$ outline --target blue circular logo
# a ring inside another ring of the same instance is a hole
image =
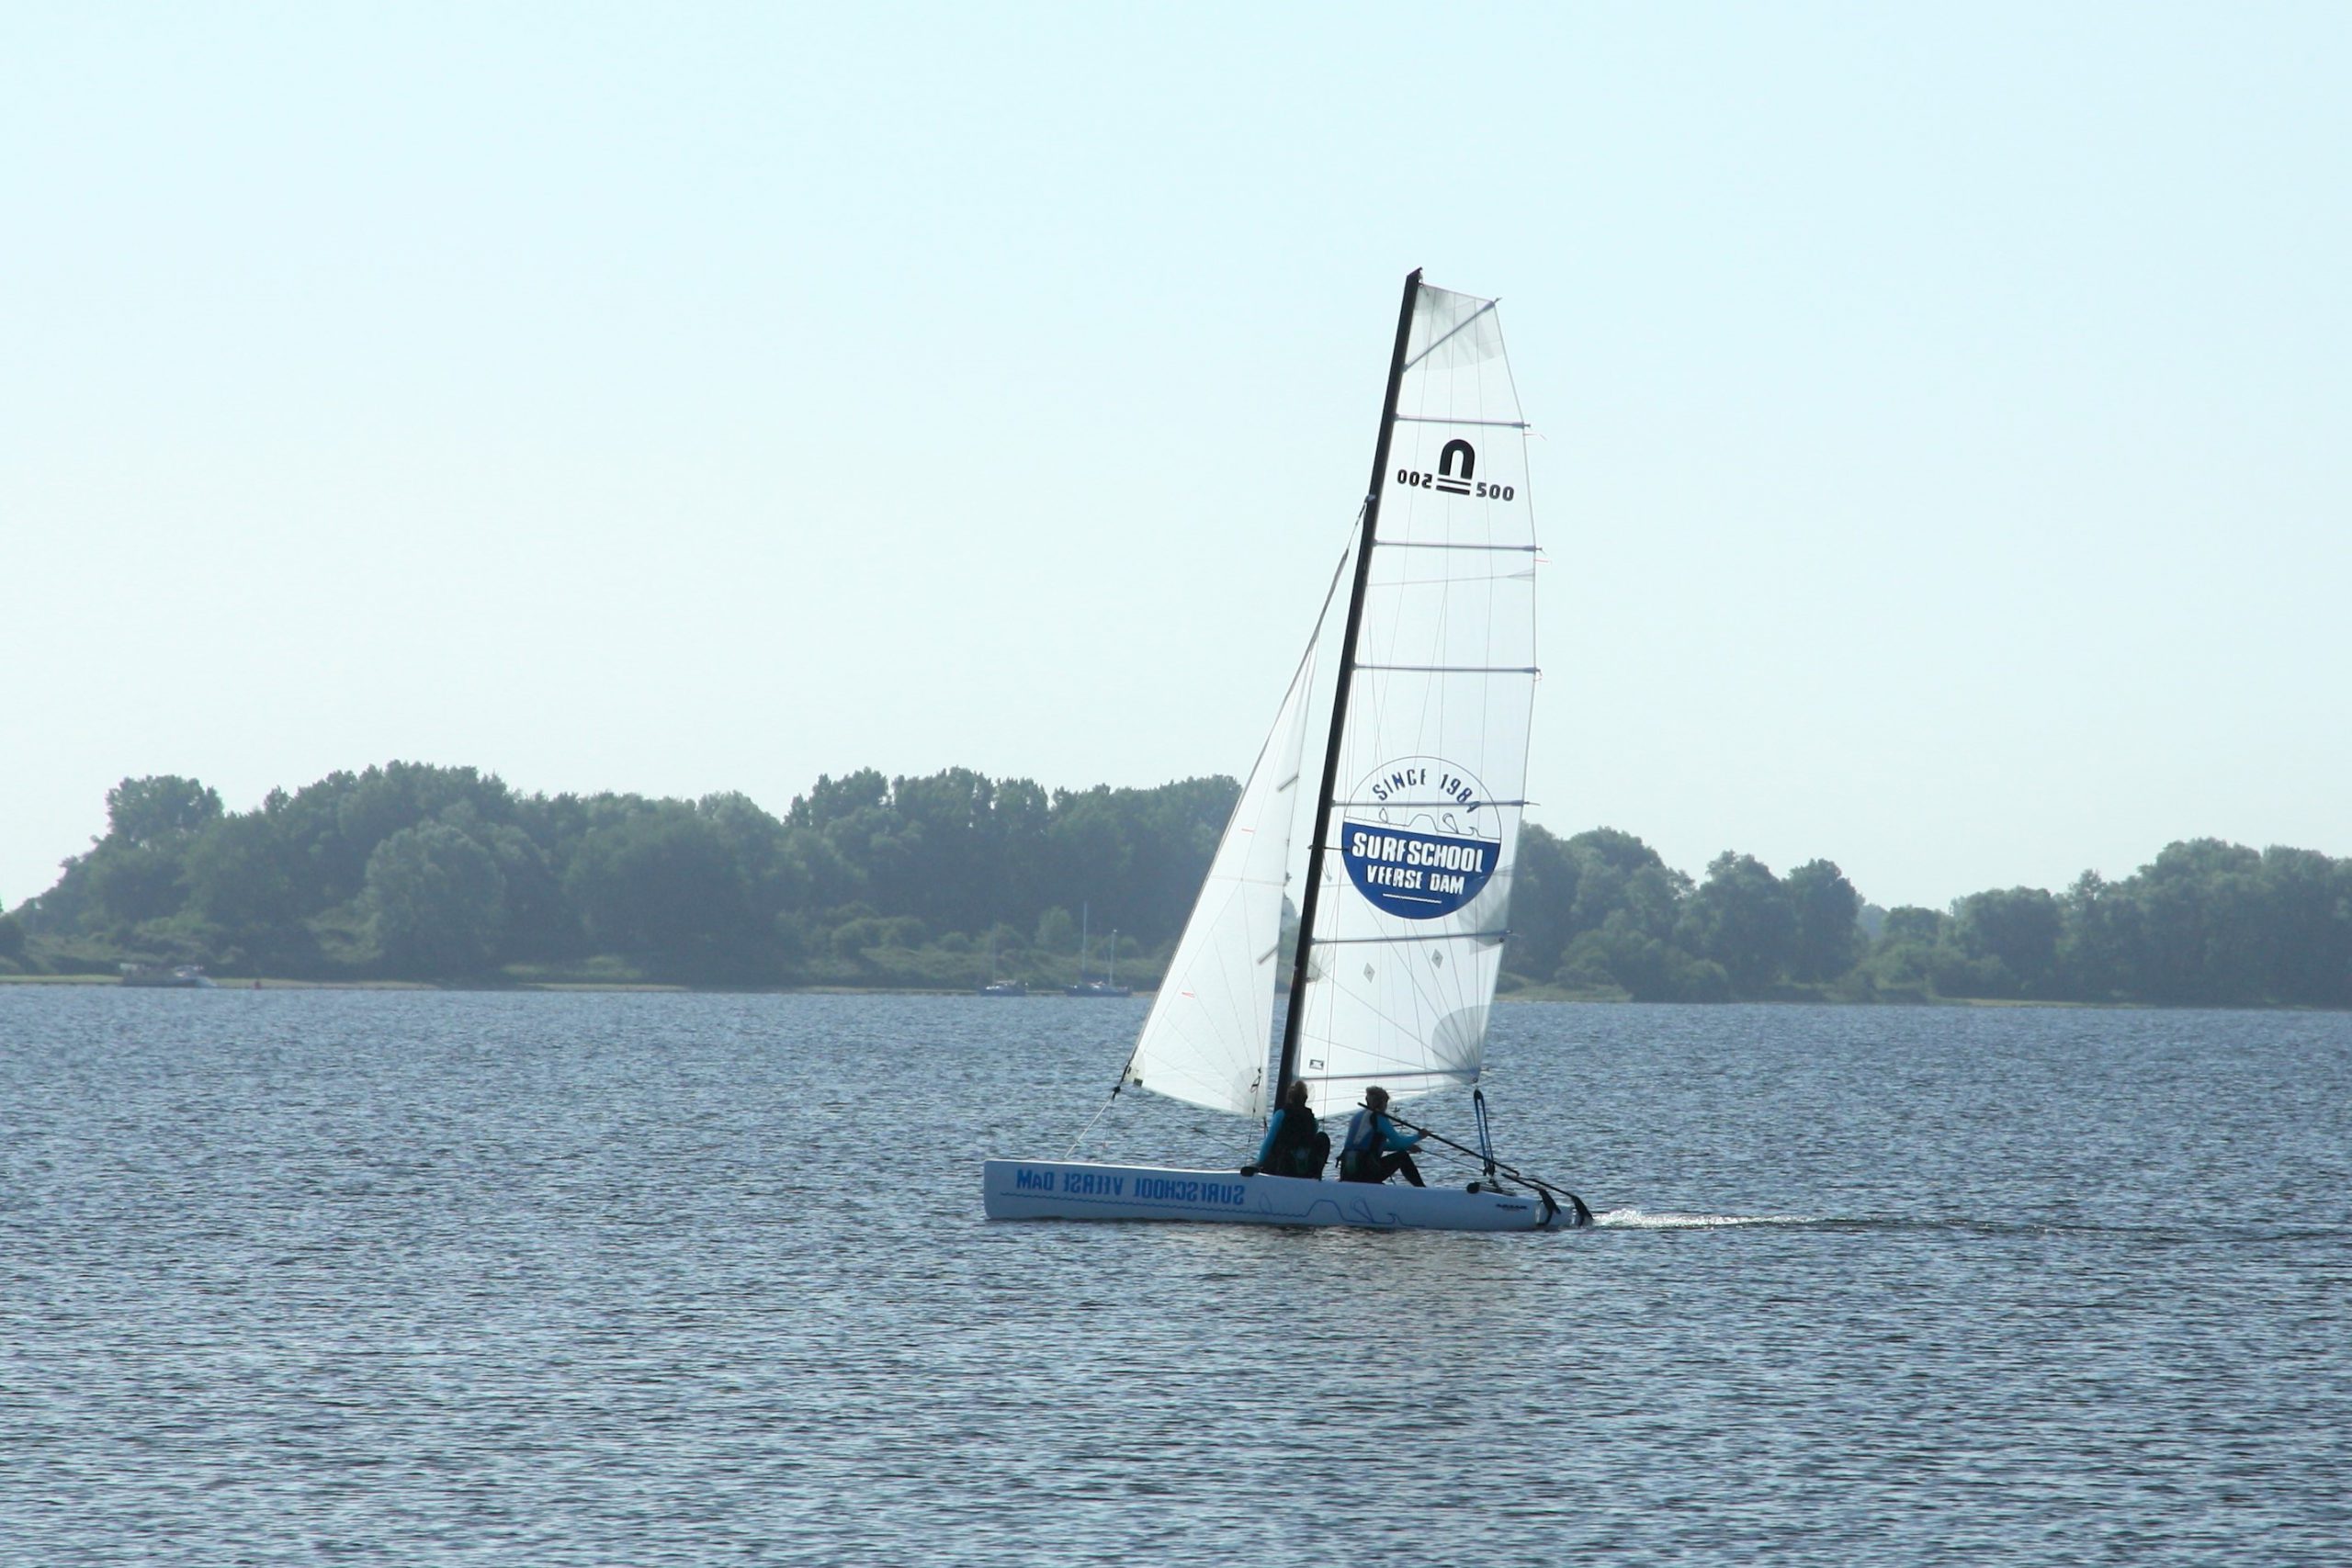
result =
[[[1385,765],[1366,776],[1346,800],[1341,818],[1341,855],[1352,882],[1364,897],[1386,914],[1408,919],[1430,919],[1454,913],[1478,896],[1496,871],[1501,852],[1500,831],[1484,789],[1466,770],[1432,757],[1410,757]]]

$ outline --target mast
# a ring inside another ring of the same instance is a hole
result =
[[[1274,1089],[1277,1105],[1295,1075],[1313,932],[1317,908],[1340,757],[1382,492],[1421,273],[1417,267],[1405,280],[1357,552],[1311,843],[1291,990]]]

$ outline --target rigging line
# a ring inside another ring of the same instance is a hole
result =
[[[1485,300],[1479,308],[1442,336],[1430,343],[1419,355],[1415,356],[1405,365],[1404,369],[1408,374],[1439,348],[1496,309],[1499,302],[1498,299]]]
[[[1073,1138],[1062,1157],[1068,1161],[1077,1153],[1080,1145],[1114,1103],[1125,1083],[1124,1070],[1120,1082],[1114,1086],[1109,1098]]]

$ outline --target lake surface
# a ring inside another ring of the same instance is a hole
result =
[[[0,1563],[2333,1563],[2352,1556],[2352,1017],[2220,1012],[1513,1006],[1499,1010],[1487,1078],[1501,1152],[1584,1194],[1601,1226],[1537,1237],[986,1223],[979,1211],[984,1155],[1059,1155],[1108,1099],[1143,1000],[0,989]],[[1254,1152],[1254,1129],[1130,1093],[1094,1126],[1087,1152],[1235,1165]]]

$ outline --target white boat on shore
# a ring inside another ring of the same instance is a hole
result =
[[[1353,1109],[1376,1084],[1400,1102],[1443,1090],[1471,1090],[1478,1147],[1438,1140],[1479,1160],[1480,1177],[1464,1189],[1417,1188],[1259,1173],[1056,1160],[987,1159],[983,1173],[984,1211],[995,1219],[1135,1220],[1479,1230],[1539,1229],[1589,1222],[1575,1195],[1521,1175],[1493,1156],[1479,1082],[1489,1013],[1501,964],[1534,686],[1534,540],[1525,466],[1525,433],[1493,301],[1427,287],[1417,271],[1405,281],[1368,493],[1317,626],[1213,859],[1205,882],[1117,1086],[1260,1121],[1289,1083],[1304,1083],[1317,1118]],[[1278,1052],[1270,1050],[1283,916],[1319,641],[1342,581],[1349,584],[1308,845],[1288,1010]]]

